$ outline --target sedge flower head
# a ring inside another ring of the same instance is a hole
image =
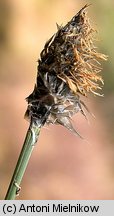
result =
[[[101,68],[99,60],[106,60],[107,56],[98,52],[95,46],[95,38],[94,36],[96,31],[92,28],[88,17],[86,12],[87,4],[64,26],[57,25],[57,33],[52,36],[46,43],[40,55],[40,59],[38,61],[38,66],[37,81],[33,92],[27,99],[28,103],[28,107],[26,112],[26,116],[32,121],[39,126],[43,126],[45,123],[60,124],[64,126],[73,132],[79,135],[77,131],[73,127],[71,121],[72,116],[80,111],[85,117],[85,111],[84,113],[83,106],[87,111],[88,109],[85,104],[80,99],[80,95],[86,96],[90,92],[96,95],[101,95],[96,91],[102,88],[103,82],[101,75],[99,75]]]

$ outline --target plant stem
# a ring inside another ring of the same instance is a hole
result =
[[[15,168],[14,173],[11,180],[8,190],[6,195],[5,200],[14,200],[17,194],[18,196],[20,189],[20,184],[22,180],[24,174],[28,163],[32,152],[35,146],[36,141],[37,143],[37,139],[39,136],[40,130],[41,128],[37,126],[33,123],[31,123],[27,132],[25,140],[20,154],[18,159],[17,164]]]

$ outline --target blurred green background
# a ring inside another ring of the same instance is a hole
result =
[[[105,81],[103,89],[104,97],[89,97],[84,101],[97,118],[94,119],[89,116],[90,126],[80,113],[73,118],[73,125],[77,128],[81,135],[85,137],[88,142],[82,140],[78,137],[76,137],[64,128],[60,126],[46,126],[42,129],[39,141],[33,153],[28,167],[21,185],[22,189],[20,196],[16,199],[114,199],[114,121],[114,51],[113,47],[114,31],[114,0],[98,0],[94,1],[76,0],[16,0],[0,0],[0,199],[4,199],[5,194],[7,189],[20,151],[22,146],[29,123],[24,120],[23,118],[27,105],[25,99],[33,89],[36,77],[37,69],[37,60],[44,44],[56,30],[56,23],[60,24],[64,24],[70,20],[86,3],[93,3],[88,9],[88,15],[98,30],[99,34],[99,39],[98,44],[99,50],[109,56],[108,61],[103,63],[103,68],[102,75]]]

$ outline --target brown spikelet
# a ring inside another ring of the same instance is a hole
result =
[[[62,125],[66,127],[72,131],[72,132],[77,133],[73,127],[70,120],[73,115],[79,111],[85,116],[82,106],[83,106],[87,109],[84,103],[80,99],[80,95],[86,96],[90,91],[94,94],[101,95],[96,91],[101,88],[98,83],[104,84],[102,78],[99,74],[101,68],[99,60],[106,60],[107,56],[98,52],[94,44],[94,38],[95,30],[91,26],[89,20],[86,13],[86,9],[89,5],[85,5],[64,27],[57,25],[58,30],[56,34],[51,37],[46,43],[40,55],[40,59],[38,61],[38,67],[37,82],[34,89],[33,93],[27,98],[28,104],[28,108],[26,112],[26,116],[31,120],[29,121],[34,121],[38,126],[44,124],[45,122],[50,123],[57,123]]]

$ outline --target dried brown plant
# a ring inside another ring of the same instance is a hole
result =
[[[92,92],[93,94],[100,95],[97,90],[101,89],[100,83],[103,84],[103,80],[99,73],[101,70],[99,60],[106,60],[107,56],[98,52],[94,44],[95,38],[94,36],[96,31],[92,28],[86,13],[86,9],[89,5],[85,5],[64,27],[57,25],[58,32],[52,36],[46,43],[40,55],[40,59],[38,61],[38,66],[37,81],[33,92],[27,99],[28,103],[28,107],[25,116],[29,118],[29,120],[34,122],[38,127],[42,126],[46,123],[52,123],[60,124],[64,126],[73,132],[79,135],[73,127],[71,123],[71,117],[76,113],[80,111],[85,117],[84,109],[83,111],[82,107],[84,107],[88,110],[86,106],[80,99],[80,95],[87,96],[87,93]]]

